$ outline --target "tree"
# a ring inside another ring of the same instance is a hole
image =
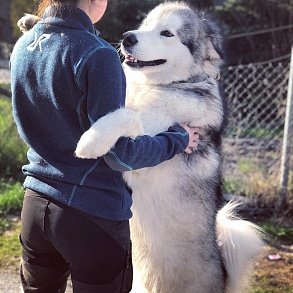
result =
[[[136,29],[141,22],[145,17],[148,12],[157,5],[164,0],[143,0],[145,1],[137,0],[116,0],[114,1],[110,1],[105,15],[100,22],[96,25],[97,29],[101,31],[102,36],[110,42],[117,43],[122,38],[122,34],[126,31]]]
[[[14,38],[20,37],[21,33],[17,25],[17,21],[25,14],[23,13],[33,13],[36,7],[36,1],[28,0],[12,0],[11,5],[11,19],[13,30],[13,34]]]
[[[235,64],[262,61],[288,54],[290,50],[293,39],[292,29],[274,30],[275,29],[293,23],[293,0],[189,0],[184,0],[196,9],[205,10],[207,14],[212,16],[221,27],[223,33],[226,37],[225,47],[227,64],[231,65]],[[121,38],[124,31],[136,29],[141,21],[152,8],[164,1],[156,0],[117,0],[110,2],[107,13],[97,27],[101,32],[102,36],[112,43],[117,43]],[[269,30],[265,33],[259,34],[251,34],[254,32],[265,29]],[[242,33],[245,35],[240,37],[230,38],[231,35],[236,35]]]
[[[226,37],[226,59],[228,65],[261,61],[282,56],[290,53],[292,42],[293,44],[293,27],[288,26],[293,24],[293,0],[184,0],[191,5],[200,10],[204,10],[214,18],[221,27],[223,33]],[[101,36],[111,43],[118,43],[121,39],[124,32],[128,30],[136,29],[149,11],[164,0],[114,0],[109,2],[108,8],[106,13],[102,20],[96,25],[97,29],[101,31]],[[16,24],[18,19],[26,12],[31,12],[34,10],[36,1],[28,0],[12,0],[11,8],[12,12],[12,21],[14,29],[14,37],[21,35]],[[268,32],[256,34],[253,32],[266,29]],[[239,33],[244,35],[236,37]],[[173,3],[175,0],[168,0]],[[289,28],[281,28],[287,26]]]
[[[288,25],[293,24],[293,0],[226,0],[220,5],[215,6],[213,9],[222,25],[223,31],[227,37],[226,48],[226,53],[229,64],[247,63],[252,62],[263,61],[279,57],[290,53],[293,40],[293,27],[290,28]]]

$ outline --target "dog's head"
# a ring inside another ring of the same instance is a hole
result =
[[[124,65],[128,77],[136,79],[145,82],[158,84],[163,83],[168,83],[181,80],[186,80],[194,75],[205,73],[212,77],[216,78],[219,73],[219,69],[222,59],[222,40],[216,26],[211,22],[204,18],[203,14],[194,11],[182,2],[162,4],[153,9],[148,15],[141,25],[138,30],[126,32],[123,36],[123,40],[121,46],[121,50],[125,58]]]

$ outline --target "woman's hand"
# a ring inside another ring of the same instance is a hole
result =
[[[200,128],[196,127],[189,127],[186,123],[181,125],[187,132],[189,135],[189,143],[186,149],[185,148],[185,153],[190,154],[192,154],[193,151],[197,149],[199,142],[199,136]]]

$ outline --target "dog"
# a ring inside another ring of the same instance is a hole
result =
[[[154,167],[124,172],[124,179],[133,191],[133,217],[131,221],[131,235],[133,247],[134,282],[132,292],[139,293],[236,293],[243,292],[252,261],[259,253],[262,246],[261,233],[258,227],[235,216],[236,203],[224,203],[222,191],[222,161],[221,138],[224,126],[224,99],[220,94],[218,81],[223,60],[222,39],[216,25],[183,2],[166,2],[156,7],[150,12],[137,30],[126,32],[123,36],[121,47],[125,60],[123,64],[128,84],[125,109],[120,109],[105,116],[94,123],[82,136],[76,148],[76,156],[83,158],[97,158],[107,153],[121,136],[134,137],[147,134],[152,136],[168,129],[170,125],[187,122],[191,126],[200,127],[200,142],[198,148],[191,155],[181,154]],[[29,17],[30,23],[39,21],[32,16],[25,16],[19,23],[25,31],[25,23]]]

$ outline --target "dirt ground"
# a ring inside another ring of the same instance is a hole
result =
[[[293,293],[293,253],[286,252],[275,248],[270,246],[266,246],[261,257],[256,261],[254,269],[254,275],[252,281],[252,293]],[[278,258],[274,260],[269,260],[269,255],[272,258]]]
[[[287,253],[269,246],[265,246],[263,254],[255,264],[254,270],[254,274],[252,278],[252,286],[248,293],[293,293],[293,253]],[[19,281],[19,277],[16,269],[10,269],[11,270],[4,269],[0,270],[0,292],[11,293],[15,293],[19,292],[20,285]],[[270,255],[279,255],[281,258],[278,260],[269,260],[268,257]],[[72,293],[72,288],[69,280],[68,287],[65,293]]]
[[[247,293],[293,293],[293,253],[287,252],[268,245],[263,248],[263,253],[255,263],[251,280],[251,286]],[[4,267],[0,268],[0,292],[11,293],[15,293],[20,292],[20,282],[18,274],[18,270],[19,258],[14,264],[14,266]],[[71,281],[69,279],[66,293],[72,293]],[[269,257],[278,259],[270,260]],[[290,249],[293,249],[292,245]]]

